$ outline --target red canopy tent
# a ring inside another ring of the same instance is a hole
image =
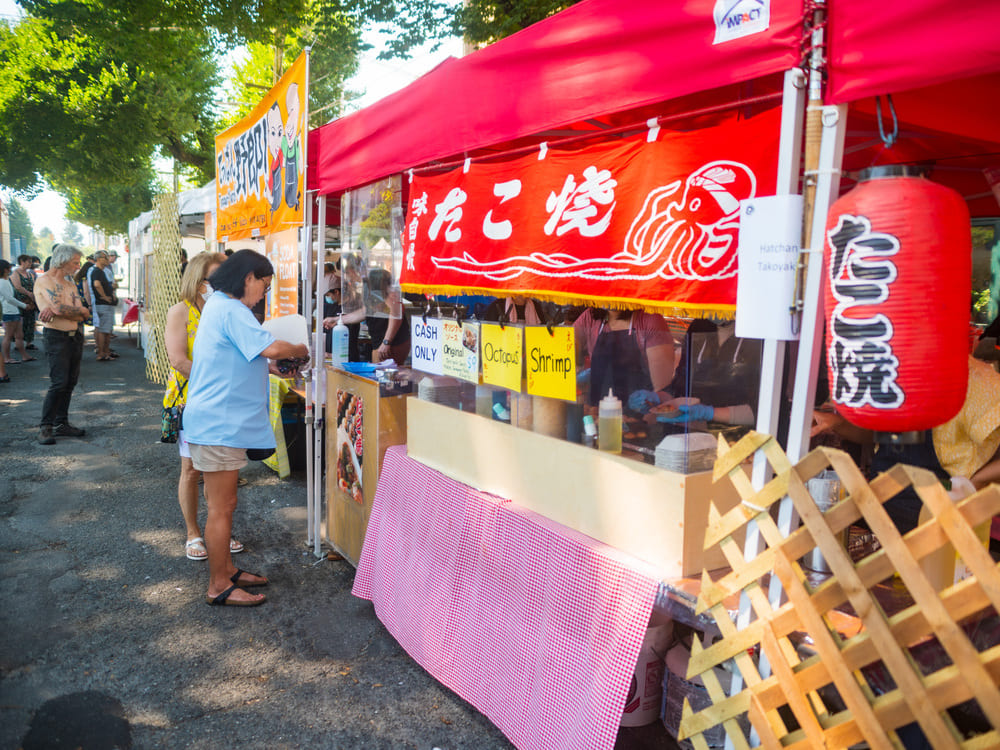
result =
[[[653,108],[657,114],[698,110],[702,106],[748,98],[776,89],[776,74],[800,64],[803,8],[797,0],[772,0],[770,26],[765,32],[713,46],[712,0],[672,3],[655,0],[584,0],[565,11],[462,59],[449,59],[411,85],[365,109],[314,130],[309,134],[310,189],[326,196],[422,165],[636,121]],[[918,0],[905,4],[875,4],[854,0],[830,0],[828,29],[829,103],[851,102],[852,117],[845,166],[852,170],[875,162],[950,159],[1000,152],[1000,134],[995,125],[995,103],[1000,86],[1000,45],[995,44],[1000,5],[984,0],[955,5],[941,0]],[[895,154],[879,154],[879,147],[865,147],[875,133],[873,96],[893,93],[901,125],[901,139]],[[997,213],[996,205],[985,201],[974,213]]]
[[[643,114],[632,110],[727,86],[724,92],[693,104],[732,101],[761,91],[737,85],[780,73],[798,64],[801,23],[798,2],[772,3],[770,29],[760,34],[713,46],[712,0],[694,0],[683,5],[650,0],[623,3],[618,0],[585,0],[556,15],[459,60],[451,58],[404,89],[362,110],[310,132],[310,188],[325,196],[433,161],[474,154],[483,149],[503,149],[524,142],[520,139],[544,140],[635,121]]]
[[[505,151],[530,144],[643,122],[653,116],[687,115],[688,123],[721,107],[738,108],[781,91],[783,73],[802,64],[808,45],[802,27],[808,9],[798,0],[732,0],[736,10],[769,7],[770,22],[766,31],[714,45],[713,0],[630,0],[583,0],[565,11],[460,60],[450,59],[406,88],[361,111],[310,132],[309,189],[328,197],[407,170]],[[934,167],[931,178],[956,186],[966,197],[973,215],[1000,215],[982,169],[1000,166],[1000,132],[995,123],[1000,81],[1000,51],[995,30],[1000,27],[1000,2],[974,0],[958,5],[940,0],[879,4],[861,0],[828,0],[826,33],[827,105],[848,104],[843,187],[850,186],[852,172],[874,164],[920,162]],[[877,136],[875,96],[892,94],[899,124],[899,142],[888,150]],[[816,381],[816,331],[801,346],[798,369]],[[809,435],[803,409],[811,409],[811,394],[798,394],[800,432]],[[806,305],[816,307],[819,296],[814,287]],[[826,206],[820,205],[816,221],[822,226]],[[832,198],[840,186],[833,177]]]

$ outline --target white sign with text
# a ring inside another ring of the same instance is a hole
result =
[[[744,338],[798,340],[798,332],[793,330],[791,308],[793,304],[797,264],[799,260],[801,240],[803,199],[800,195],[756,197],[741,202],[740,217],[736,319],[735,335]]]

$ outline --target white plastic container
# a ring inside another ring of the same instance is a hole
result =
[[[610,387],[608,393],[599,403],[598,418],[598,448],[603,451],[615,453],[621,453],[622,447],[622,402],[614,396]]]
[[[348,361],[349,357],[349,331],[346,325],[342,322],[342,318],[338,317],[338,321],[332,330],[331,345],[331,362],[335,367]]]

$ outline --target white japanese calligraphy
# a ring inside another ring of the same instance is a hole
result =
[[[496,222],[492,219],[493,211],[492,209],[486,213],[483,223],[483,233],[490,240],[505,240],[511,237],[513,230],[513,226],[511,220],[504,220]],[[494,195],[501,198],[500,205],[519,195],[521,191],[522,185],[521,180],[516,179],[495,184],[493,189]]]
[[[428,231],[428,235],[431,240],[436,240],[441,227],[447,224],[444,236],[445,241],[455,242],[461,239],[462,233],[460,227],[456,226],[461,219],[463,214],[462,206],[467,198],[467,194],[456,186],[450,191],[443,201],[434,207],[436,215]]]
[[[560,194],[550,193],[546,202],[546,209],[551,216],[544,226],[545,234],[561,236],[572,230],[578,231],[582,236],[593,237],[601,235],[609,226],[615,204],[614,189],[618,182],[612,178],[609,170],[598,170],[593,166],[588,166],[583,173],[583,181],[577,186],[574,175],[567,176]],[[598,213],[598,208],[594,203],[610,207],[600,219],[590,222]]]
[[[428,196],[426,192],[423,192],[420,198],[415,198],[411,204],[411,214],[415,217],[419,217],[428,213]]]

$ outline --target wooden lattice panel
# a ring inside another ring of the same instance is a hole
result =
[[[1000,571],[973,529],[1000,512],[1000,486],[993,485],[955,504],[931,472],[900,464],[868,483],[847,453],[829,448],[816,449],[793,467],[772,437],[752,432],[731,447],[721,438],[714,479],[733,483],[744,502],[722,516],[711,504],[705,547],[720,546],[733,569],[715,582],[704,572],[697,612],[711,612],[723,637],[712,645],[693,644],[687,679],[700,675],[713,704],[695,713],[686,700],[679,735],[699,748],[708,748],[702,733],[722,723],[735,748],[750,747],[737,721],[746,713],[762,745],[771,748],[845,748],[865,741],[870,748],[904,747],[895,730],[916,721],[935,748],[1000,747],[1000,646],[997,642],[997,614],[1000,610]],[[936,593],[918,562],[951,542],[974,575]],[[901,537],[881,504],[911,485],[934,518]],[[810,495],[805,482],[829,468],[837,471],[847,497],[823,514]],[[840,533],[863,517],[883,547],[854,562],[839,539]],[[740,464],[762,450],[774,471],[774,478],[756,493]],[[787,494],[803,524],[783,538],[771,512]],[[815,585],[798,560],[818,546],[834,575]],[[758,526],[764,550],[749,562],[733,536],[753,520]],[[722,602],[738,591],[749,601],[755,619],[740,631]],[[742,676],[743,691],[726,696],[712,668],[725,665]],[[958,706],[984,720],[966,737],[960,732],[948,710]],[[776,608],[769,603],[767,588],[771,574],[778,576],[785,593],[785,602]],[[800,658],[796,645],[807,635],[812,654]],[[852,627],[845,627],[844,610],[853,611]],[[888,615],[882,602],[892,602]]]
[[[149,298],[146,302],[146,312],[150,324],[146,347],[147,377],[154,382],[165,385],[171,372],[165,347],[164,334],[167,310],[180,299],[180,250],[182,246],[179,230],[179,211],[177,195],[173,192],[154,197],[151,227],[153,253],[151,267],[147,267]]]

